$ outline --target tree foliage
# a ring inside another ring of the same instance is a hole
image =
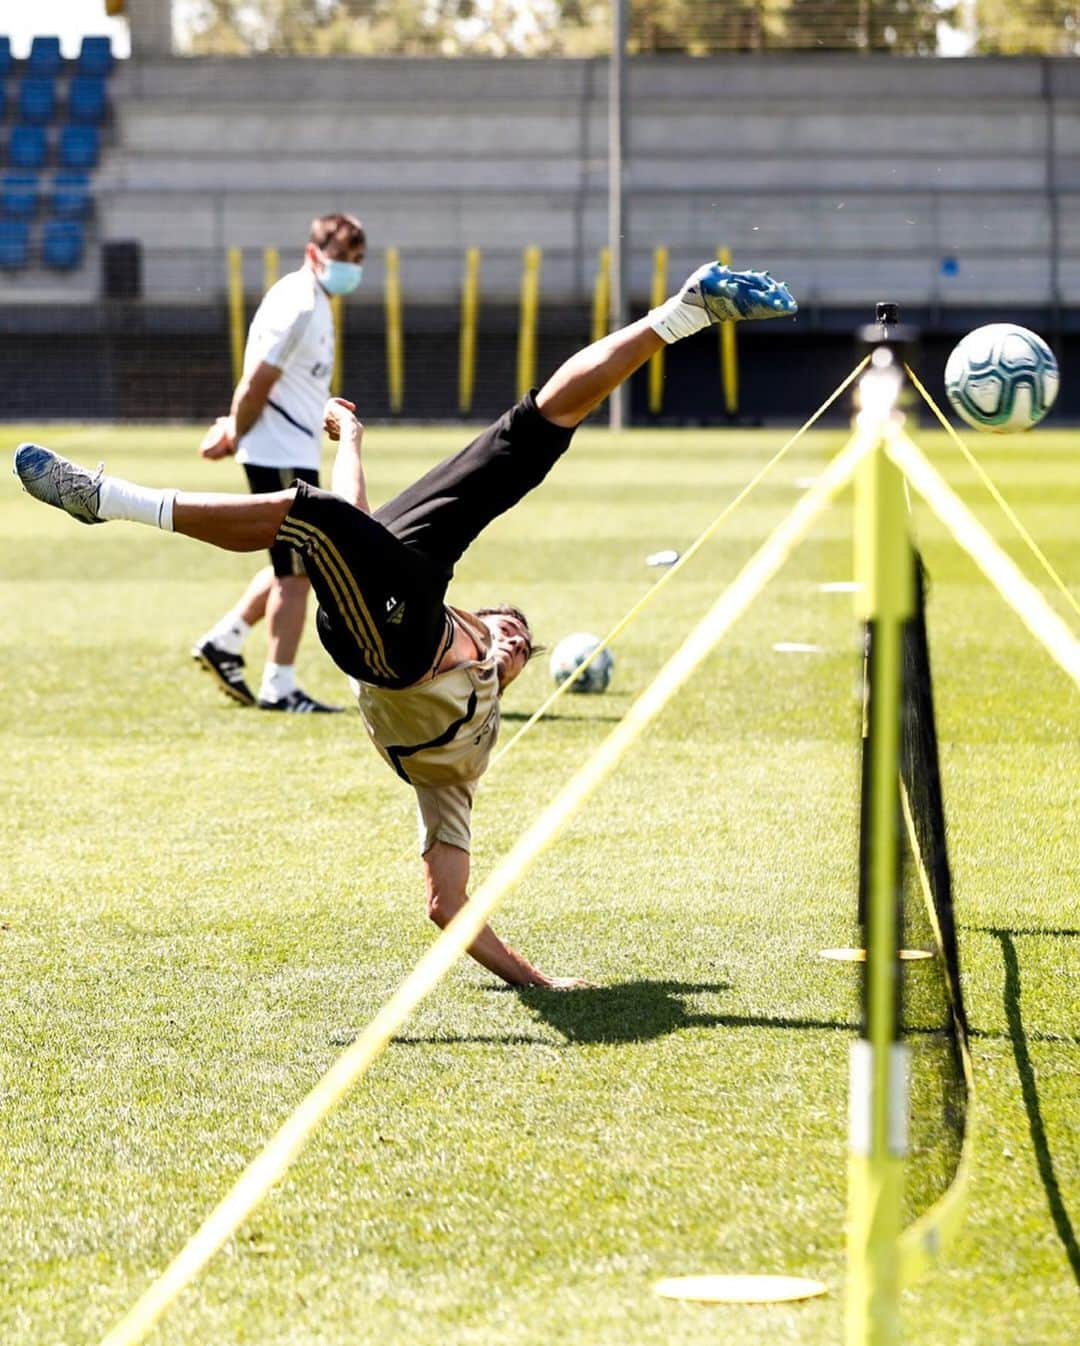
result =
[[[1048,55],[1069,56],[1080,54],[1080,5],[1073,0],[979,0],[976,10],[975,50],[978,54],[1009,55],[1035,52]]]
[[[591,56],[606,53],[610,44],[611,0],[188,0],[182,23],[182,46],[195,54],[279,53],[283,54]],[[934,54],[939,23],[952,20],[966,7],[939,0],[631,0],[628,49],[633,53],[684,53],[698,56],[720,51],[815,50],[889,51],[898,54]],[[975,52],[996,54],[1039,53],[1066,55],[1080,52],[1080,4],[1075,0],[975,0]]]

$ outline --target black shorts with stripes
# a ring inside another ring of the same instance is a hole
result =
[[[339,667],[359,680],[393,688],[411,686],[431,667],[446,632],[445,592],[457,561],[481,530],[541,482],[568,446],[574,431],[553,425],[538,412],[532,392],[457,454],[437,466],[370,516],[334,495],[301,483],[277,538],[302,551],[319,603],[317,627],[322,642]]]
[[[317,488],[319,481],[319,475],[317,469],[297,468],[280,468],[251,464],[243,464],[250,490],[254,494],[271,493],[288,488],[294,481],[301,480]],[[274,574],[279,577],[306,574],[302,558],[294,548],[282,542],[275,542],[269,552]]]

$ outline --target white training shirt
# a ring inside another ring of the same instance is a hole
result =
[[[319,469],[323,411],[329,393],[334,360],[334,328],[331,304],[310,268],[304,267],[281,278],[265,295],[249,327],[244,358],[244,374],[249,374],[263,361],[283,370],[271,391],[269,401],[252,428],[239,440],[236,461],[257,466]]]

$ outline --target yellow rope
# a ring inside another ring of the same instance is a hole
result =
[[[812,427],[859,375],[869,361],[866,356],[802,426],[786,442],[679,557],[651,588],[633,605],[567,679],[560,684],[492,758],[489,770],[495,767],[533,726],[544,716],[559,697],[568,692],[593,662],[636,618],[652,600],[692,558],[765,477]]]
[[[1024,575],[960,499],[912,440],[898,426],[886,433],[885,446],[887,452],[960,546],[973,560],[1036,639],[1074,680],[1080,685],[1080,642],[1064,621],[1050,606],[1042,594]]]
[[[926,402],[943,428],[962,453],[1055,585],[1076,613],[1080,616],[1080,604],[1056,572],[1047,558],[966,444],[942,412],[910,366],[904,365],[914,386]]]
[[[338,1058],[249,1165],[180,1252],[103,1341],[101,1346],[138,1346],[177,1297],[279,1181],[318,1126],[364,1076],[415,1008],[440,982],[475,939],[497,906],[567,821],[615,767],[632,744],[684,684],[781,567],[821,513],[848,482],[861,459],[877,444],[877,435],[862,430],[854,436],[755,553],[600,746],[511,848],[470,900],[466,903],[360,1035]]]

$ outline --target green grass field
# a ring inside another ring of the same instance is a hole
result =
[[[464,962],[425,1004],[272,1195],[165,1317],[152,1339],[166,1346],[486,1345],[654,1346],[814,1344],[842,1341],[847,1060],[856,1010],[852,969],[818,960],[819,948],[851,942],[854,911],[859,650],[850,597],[818,588],[851,577],[851,500],[842,501],[507,902],[494,926],[546,970],[598,983],[576,996],[511,992]],[[131,525],[88,530],[27,500],[10,480],[0,493],[4,845],[0,913],[3,1135],[0,1163],[0,1337],[7,1346],[95,1343],[150,1283],[281,1122],[429,946],[408,790],[376,758],[356,717],[271,717],[230,705],[188,659],[191,640],[234,600],[257,562]],[[946,1266],[904,1296],[905,1337],[932,1346],[1072,1346],[1080,1337],[1080,883],[1076,689],[921,506],[915,523],[933,579],[930,629],[965,983],[983,1122],[965,1231]],[[543,638],[611,627],[657,577],[645,555],[688,545],[781,443],[780,432],[634,432],[619,439],[588,429],[543,489],[488,531],[462,563],[451,597],[463,607],[502,597],[523,605]],[[845,435],[812,434],[617,643],[615,683],[604,697],[565,697],[490,777],[478,800],[474,873],[480,878],[603,738]],[[1066,580],[1080,580],[1080,460],[1075,433],[1041,431],[1023,439],[971,438],[983,462]],[[239,490],[236,466],[199,463],[193,429],[62,427],[38,433],[72,456],[154,484]],[[796,1273],[826,1280],[829,1296],[793,1306],[714,1308],[662,1302],[650,1289],[659,1276],[705,1271]],[[379,502],[465,439],[461,431],[372,429],[366,446],[372,499]],[[1044,579],[953,447],[930,432],[920,442],[1033,580]],[[504,738],[549,691],[545,666],[535,662],[506,697]],[[339,701],[348,691],[310,632],[300,656],[303,685]],[[1042,581],[1054,608],[1077,629],[1076,614]],[[783,641],[821,645],[819,653],[775,653]]]

